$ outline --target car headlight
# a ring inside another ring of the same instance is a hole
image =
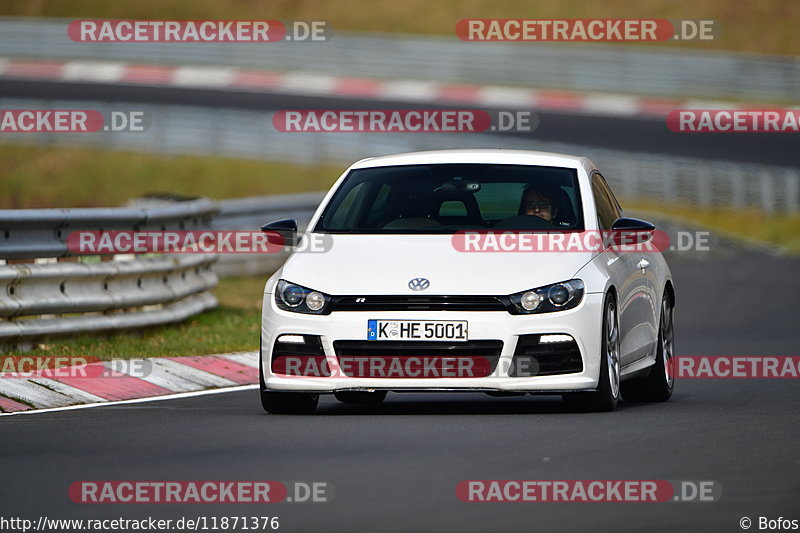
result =
[[[277,306],[281,309],[287,311],[310,314],[325,314],[325,308],[330,300],[329,296],[317,291],[283,280],[279,280],[275,289],[275,301]]]
[[[512,314],[527,314],[553,312],[574,308],[582,301],[585,288],[583,282],[578,279],[571,280],[524,291],[510,295],[511,309]]]

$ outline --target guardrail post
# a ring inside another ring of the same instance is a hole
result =
[[[774,189],[773,176],[764,171],[759,172],[760,200],[761,210],[766,213],[771,213],[775,211],[775,204]]]
[[[800,173],[797,171],[788,171],[786,175],[786,195],[785,199],[786,203],[786,211],[793,214],[798,212],[800,199]]]

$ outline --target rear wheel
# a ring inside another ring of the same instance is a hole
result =
[[[666,292],[662,299],[656,357],[656,361],[647,377],[627,381],[622,386],[622,395],[625,400],[633,402],[657,402],[669,400],[672,395],[674,387],[674,339],[673,310],[669,296]]]
[[[335,392],[334,395],[338,401],[347,404],[379,404],[387,397],[387,391],[342,391],[340,392]]]
[[[604,305],[601,352],[601,363],[598,386],[596,390],[592,392],[565,393],[562,398],[568,407],[580,410],[591,411],[613,411],[617,406],[620,395],[620,344],[619,323],[616,302],[613,295],[608,294]]]
[[[259,352],[259,363],[260,393],[261,403],[264,410],[272,414],[308,414],[313,413],[317,406],[319,398],[319,394],[275,391],[267,391],[263,375],[263,361],[260,347]]]

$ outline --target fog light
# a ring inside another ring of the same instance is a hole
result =
[[[574,341],[570,335],[558,334],[551,334],[549,335],[542,335],[539,340],[539,344],[550,343],[562,343]]]
[[[277,342],[290,343],[295,343],[300,344],[305,342],[304,336],[300,335],[282,335],[278,337]]]

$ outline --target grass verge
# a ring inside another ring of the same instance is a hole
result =
[[[148,193],[165,191],[191,196],[201,195],[219,199],[249,196],[326,190],[338,177],[346,166],[307,166],[288,163],[205,156],[168,156],[98,149],[37,147],[14,145],[0,145],[0,158],[4,167],[0,180],[0,209],[63,207],[106,207],[123,205],[128,200]]]

